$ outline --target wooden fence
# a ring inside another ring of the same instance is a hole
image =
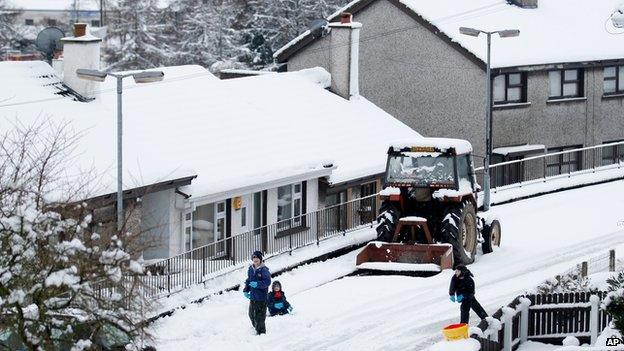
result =
[[[611,317],[604,311],[600,309],[600,304],[607,292],[573,292],[567,293],[535,294],[518,296],[511,303],[495,312],[492,316],[501,322],[502,326],[499,330],[493,330],[485,320],[477,326],[486,334],[482,336],[475,335],[471,336],[480,342],[482,351],[509,351],[516,350],[521,343],[529,340],[555,344],[559,344],[567,336],[575,336],[583,343],[594,343],[598,335],[611,321]],[[622,269],[622,261],[616,260],[615,250],[610,250],[607,254],[601,255],[584,262],[562,274],[577,274],[582,277],[586,277],[590,274],[607,271],[613,272],[617,269]]]
[[[600,303],[607,293],[603,292],[590,293],[583,292],[581,293],[561,293],[530,295],[525,295],[517,297],[508,305],[495,312],[493,317],[501,321],[502,327],[498,330],[493,330],[486,321],[482,321],[478,326],[485,335],[472,337],[480,341],[482,351],[509,351],[516,350],[521,343],[529,340],[555,344],[559,344],[567,336],[575,336],[583,343],[595,343],[599,333],[611,322],[611,317],[600,308]]]

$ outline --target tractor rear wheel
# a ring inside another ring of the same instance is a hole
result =
[[[483,240],[482,247],[483,254],[487,254],[493,252],[495,246],[500,246],[501,238],[501,228],[500,224],[498,220],[494,220],[491,224],[485,224],[482,233]]]
[[[460,205],[450,207],[446,212],[443,218],[441,226],[441,234],[442,240],[453,246],[454,264],[456,266],[460,264],[466,265],[474,262],[476,254],[477,240],[477,218],[474,206],[469,202],[464,202]]]
[[[376,229],[377,233],[377,239],[381,241],[390,242],[393,238],[396,227],[401,214],[399,208],[393,202],[387,201],[383,201],[380,207],[380,213],[377,219],[378,225]]]

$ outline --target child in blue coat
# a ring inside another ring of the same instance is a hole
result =
[[[245,296],[250,300],[249,309],[249,317],[253,326],[256,330],[257,334],[262,334],[266,333],[265,322],[267,306],[267,297],[268,289],[271,283],[271,274],[269,270],[263,263],[263,254],[259,251],[255,251],[252,255],[252,265],[249,266],[243,291]]]
[[[267,306],[269,310],[270,316],[281,315],[287,314],[292,312],[292,308],[286,298],[285,294],[282,289],[281,283],[278,281],[274,281],[272,285],[272,291],[268,293],[267,302]]]

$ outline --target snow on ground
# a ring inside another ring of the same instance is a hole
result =
[[[367,242],[376,238],[376,231],[370,227],[361,229],[321,241],[318,245],[310,245],[293,251],[291,255],[287,253],[266,259],[265,264],[271,268],[273,272],[291,267],[297,264],[329,253],[334,252],[346,247],[358,245]],[[245,265],[238,267],[233,267],[231,271],[221,275],[209,281],[204,285],[200,284],[174,294],[169,297],[158,300],[158,305],[153,314],[154,315],[185,305],[192,301],[196,300],[232,287],[244,281],[247,268]],[[350,273],[351,267],[347,266],[338,268],[345,268],[347,271],[336,269],[340,276]]]
[[[448,301],[448,285],[452,272],[446,271],[433,277],[425,278],[401,276],[356,276],[333,280],[338,276],[355,268],[355,252],[327,262],[310,265],[278,277],[297,314],[267,319],[267,335],[255,336],[247,318],[247,301],[240,292],[226,293],[200,305],[194,305],[156,323],[153,328],[159,350],[198,350],[205,349],[250,350],[424,350],[441,339],[441,328],[459,319],[459,305]],[[488,312],[492,313],[517,295],[585,259],[616,248],[620,258],[624,251],[624,198],[616,195],[624,193],[624,181],[617,181],[543,196],[491,208],[502,224],[502,247],[493,254],[482,256],[470,268],[475,274],[478,298]],[[472,314],[472,325],[478,322]]]

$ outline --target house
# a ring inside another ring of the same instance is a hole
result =
[[[356,96],[346,99],[329,90],[332,78],[322,67],[296,72],[266,74],[222,81],[200,66],[160,67],[165,76],[162,82],[138,85],[129,78],[123,84],[123,131],[124,199],[127,221],[136,223],[151,246],[143,252],[145,260],[168,257],[216,242],[267,225],[279,223],[275,234],[258,245],[275,245],[294,238],[306,224],[300,215],[325,207],[379,192],[385,165],[387,148],[394,139],[421,138],[417,133],[364,98]],[[71,129],[79,134],[73,163],[66,166],[64,179],[83,183],[89,174],[89,192],[75,198],[88,198],[93,208],[95,223],[104,227],[115,225],[116,145],[115,82],[108,79],[102,84],[78,79],[75,72],[76,67],[98,69],[100,40],[90,35],[64,38],[63,80],[48,64],[40,61],[22,62],[0,62],[0,134],[18,123],[28,125],[42,121],[53,123],[70,123]],[[370,203],[355,216],[373,216],[377,202],[370,197]]]
[[[72,23],[79,22],[87,23],[93,27],[97,27],[101,26],[101,16],[100,7],[103,2],[99,0],[8,0],[7,5],[11,8],[19,10],[18,23],[28,26],[54,26],[62,28],[68,28]]]
[[[508,29],[520,29],[520,37],[508,38],[492,37],[493,142],[495,162],[519,159],[537,153],[551,152],[624,140],[624,50],[622,46],[623,35],[614,35],[608,19],[621,1],[615,0],[593,2],[580,0],[444,0],[430,1],[408,0],[354,0],[331,16],[328,21],[337,22],[341,13],[348,12],[361,26],[359,37],[359,91],[364,97],[426,136],[456,137],[467,139],[473,144],[476,155],[485,155],[485,122],[486,40],[484,36],[473,37],[460,34],[459,27],[469,27],[489,31]],[[293,71],[316,66],[323,67],[335,76],[346,73],[332,71],[332,51],[350,44],[337,38],[335,25],[331,23],[325,28],[318,27],[306,31],[275,53],[276,61],[285,65],[284,70]],[[569,157],[551,158],[546,166],[549,175],[577,169],[583,161],[580,152]],[[516,182],[525,170],[509,168],[498,184]],[[624,155],[624,149],[608,149],[602,156],[603,163],[613,162],[615,155]],[[344,70],[347,66],[338,64],[335,69]]]

